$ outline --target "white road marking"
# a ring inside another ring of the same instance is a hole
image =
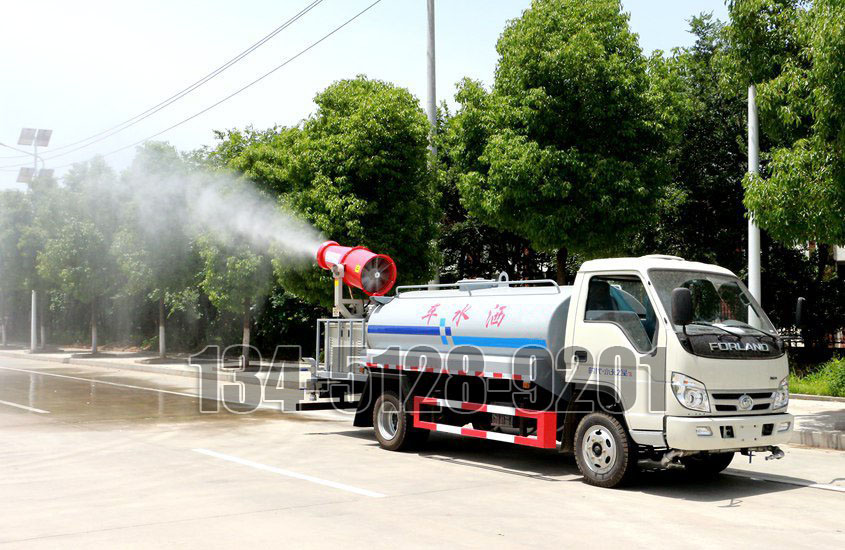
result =
[[[49,414],[50,411],[40,409],[19,404],[11,402],[0,400],[0,404],[6,405],[26,410],[37,413],[44,414]]]
[[[132,385],[81,377],[52,373],[34,370],[13,368],[9,367],[0,367],[0,369],[55,377],[95,383],[140,390],[151,391],[194,398],[198,398],[198,395],[180,392]]]
[[[233,456],[201,448],[196,448],[192,451],[202,454],[261,470],[301,480],[306,481],[365,496],[376,498],[385,497],[384,494],[360,488],[291,471],[259,463]]]

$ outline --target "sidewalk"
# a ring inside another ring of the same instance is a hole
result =
[[[797,398],[793,397],[789,402],[788,411],[795,416],[795,430],[790,443],[829,449],[845,450],[845,402],[805,398]]]

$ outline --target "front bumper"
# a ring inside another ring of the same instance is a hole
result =
[[[735,449],[784,444],[789,442],[794,426],[794,418],[790,413],[764,415],[719,417],[667,417],[665,432],[667,446],[672,449],[697,451],[705,450]],[[789,423],[788,429],[779,432],[785,422]],[[711,435],[700,435],[697,431],[706,433],[708,428]]]

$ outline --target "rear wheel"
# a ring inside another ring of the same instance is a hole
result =
[[[422,443],[427,439],[429,431],[412,428],[413,420],[411,415],[406,413],[397,394],[393,392],[384,392],[376,401],[373,408],[373,424],[377,440],[382,448],[393,451],[407,449]]]
[[[583,418],[576,429],[575,440],[575,456],[578,467],[588,484],[607,488],[615,487],[630,479],[637,466],[635,446],[621,422],[612,416],[604,413],[592,413]]]
[[[684,465],[687,472],[692,475],[702,477],[715,476],[727,468],[734,457],[734,452],[728,453],[711,453],[695,455],[683,458],[681,461]]]

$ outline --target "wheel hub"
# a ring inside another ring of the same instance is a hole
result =
[[[617,444],[613,435],[607,428],[601,425],[593,425],[586,431],[582,441],[582,458],[587,467],[593,472],[597,474],[605,474],[612,470],[616,462],[617,451],[616,450]]]
[[[395,437],[398,430],[399,416],[399,412],[395,405],[392,402],[386,401],[381,404],[378,416],[378,428],[383,438],[387,440],[391,440]]]

